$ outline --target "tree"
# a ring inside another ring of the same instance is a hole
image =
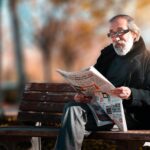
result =
[[[20,29],[19,26],[17,13],[16,9],[18,0],[12,0],[10,1],[9,2],[9,6],[11,18],[12,28],[13,33],[14,47],[15,52],[16,56],[16,62],[17,70],[18,80],[18,84],[17,82],[18,87],[19,97],[22,91],[24,86],[25,78],[23,63],[22,48],[21,42],[20,31],[19,33]]]

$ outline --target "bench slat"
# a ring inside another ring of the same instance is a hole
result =
[[[38,101],[44,102],[42,101],[51,102],[67,102],[74,99],[74,95],[76,94],[73,93],[62,93],[58,94],[57,92],[57,94],[53,93],[48,93],[48,92],[46,93],[42,92],[44,93],[38,92],[35,93],[31,92],[27,92],[29,93],[24,93],[22,100],[27,101],[35,101],[40,102]]]
[[[53,112],[60,113],[63,111],[64,103],[61,103],[57,104],[59,103],[55,103],[51,102],[53,103],[46,102],[42,103],[43,102],[36,103],[38,102],[31,102],[29,103],[25,101],[23,101],[20,106],[20,110],[25,111],[31,111],[35,112],[33,111],[42,112],[50,112],[55,113]]]
[[[19,121],[22,121],[27,122],[25,121],[29,122],[27,121],[32,122],[36,122],[49,123],[47,124],[52,125],[54,126],[56,124],[60,124],[61,120],[62,114],[45,114],[44,112],[44,114],[36,112],[37,113],[22,112],[20,112],[18,118]]]
[[[58,133],[59,129],[55,128],[47,128],[49,127],[45,128],[41,127],[25,126],[22,127],[18,126],[20,127],[14,126],[16,127],[1,127],[0,130],[0,136],[9,136],[7,135],[12,136],[29,137],[56,137]]]
[[[127,132],[117,131],[119,132],[111,131],[101,131],[95,132],[92,136],[92,133],[88,138],[94,139],[92,138],[97,139],[112,140],[132,140],[130,141],[134,140],[145,141],[150,141],[150,130],[128,130]]]
[[[0,130],[0,136],[24,136],[31,137],[29,136],[38,137],[53,137],[53,138],[57,136],[59,131],[60,130],[55,128],[51,128],[35,127],[26,126],[24,127],[11,127],[13,128],[1,127]],[[146,141],[150,141],[150,131],[134,131],[131,130],[126,132],[121,132],[101,131],[97,132],[94,134],[88,137],[88,139],[97,139],[114,140],[129,140],[134,141],[132,140]]]
[[[27,85],[26,83],[25,90],[26,91],[41,91],[50,92],[48,91],[53,92],[59,92],[57,93],[62,92],[73,92],[75,91],[74,88],[69,85],[70,84],[64,83],[28,83]]]

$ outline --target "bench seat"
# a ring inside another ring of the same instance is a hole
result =
[[[1,127],[0,130],[0,136],[19,136],[36,137],[48,137],[53,138],[57,136],[59,131],[59,129],[57,128],[41,127],[25,126],[20,127],[14,126],[12,127]],[[114,131],[98,131],[92,134],[87,138],[89,139],[97,139],[114,140],[127,140],[150,141],[150,131],[148,130],[130,130],[126,132]]]
[[[73,99],[76,92],[71,86],[65,83],[26,83],[21,102],[19,107],[17,120],[18,124],[18,125],[14,126],[0,127],[0,139],[3,139],[5,137],[13,137],[42,137],[55,138],[58,134],[61,123],[60,124],[64,105],[69,101]],[[98,131],[92,134],[85,139],[95,139],[110,140],[119,141],[119,142],[122,146],[124,145],[125,146],[128,142],[128,147],[130,147],[133,142],[135,146],[139,143],[136,141],[150,141],[150,130],[130,130],[126,132],[116,131]],[[120,142],[124,142],[126,144],[123,144]]]

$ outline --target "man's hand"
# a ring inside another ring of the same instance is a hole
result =
[[[74,100],[77,102],[85,103],[89,103],[92,99],[92,96],[87,96],[83,94],[77,94],[74,96]]]
[[[131,95],[131,91],[130,88],[123,86],[116,88],[112,90],[111,90],[110,94],[121,98],[121,99],[125,99],[128,100],[129,99]]]

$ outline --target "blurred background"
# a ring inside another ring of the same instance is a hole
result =
[[[94,64],[97,58],[100,54],[101,49],[111,42],[106,36],[108,31],[107,25],[109,19],[115,15],[122,13],[130,15],[135,18],[136,22],[141,29],[141,33],[146,43],[147,48],[150,49],[150,36],[149,38],[150,30],[150,0],[133,0],[129,1],[115,0],[0,0],[0,78],[0,112],[1,120],[5,120],[3,116],[9,116],[7,121],[11,122],[14,118],[20,98],[20,94],[24,83],[29,82],[65,82],[56,71],[57,67],[63,69],[70,71],[76,71]]]
[[[141,29],[141,33],[145,41],[148,49],[150,46],[150,37],[149,39],[150,29],[149,27],[150,23],[150,4],[149,0],[134,0],[130,1],[114,0],[60,0],[0,0],[0,28],[1,26],[0,35],[0,105],[4,110],[11,104],[17,104],[20,99],[20,95],[24,83],[29,82],[64,82],[62,78],[56,71],[57,67],[63,69],[70,71],[76,71],[94,64],[97,58],[100,54],[101,49],[111,42],[106,35],[108,31],[108,20],[115,15],[122,13],[128,14],[135,18],[136,22]],[[0,110],[1,114],[3,114],[3,110]]]

